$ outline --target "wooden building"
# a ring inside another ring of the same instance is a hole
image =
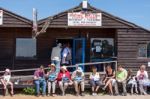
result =
[[[82,7],[82,3],[78,6],[73,8],[55,15],[38,21],[39,31],[49,19],[50,23],[45,33],[38,35],[36,39],[32,39],[32,21],[30,20],[15,14],[2,8],[0,10],[3,10],[3,23],[0,27],[0,70],[4,70],[7,67],[14,69],[32,68],[37,67],[41,64],[46,65],[50,63],[50,59],[52,47],[57,43],[63,43],[68,42],[72,45],[72,49],[76,49],[77,45],[78,44],[85,48],[83,53],[85,53],[84,58],[84,62],[90,62],[112,60],[117,60],[118,64],[122,64],[127,68],[132,68],[135,72],[141,64],[145,64],[147,67],[150,60],[150,31],[147,30],[137,25],[127,21],[91,6],[91,5],[87,4],[89,5],[85,11]],[[75,13],[80,12],[86,15],[94,15],[88,13],[97,13],[101,14],[101,23],[99,27],[98,25],[80,26],[77,25],[71,26],[68,25],[68,13]],[[150,71],[150,68],[147,69]]]

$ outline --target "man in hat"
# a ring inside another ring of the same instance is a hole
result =
[[[59,73],[56,72],[56,68],[55,64],[48,65],[50,66],[50,71],[47,72],[48,82],[48,96],[53,95],[51,96],[55,96],[56,84],[57,80],[56,82],[57,74]],[[52,89],[52,93],[51,95],[51,91]]]
[[[78,97],[81,92],[81,96],[84,96],[84,85],[85,87],[84,80],[84,75],[83,71],[81,67],[79,67],[73,72],[72,77],[72,78],[74,85],[76,93],[76,97],[77,95]],[[81,86],[81,90],[80,92],[80,88]]]
[[[66,66],[62,66],[61,69],[60,73],[58,75],[57,80],[60,88],[62,92],[62,96],[66,95],[65,94],[66,88],[67,90],[68,85],[72,85],[73,84],[71,78],[70,73],[67,69]]]
[[[39,96],[40,94],[40,85],[42,85],[42,95],[45,96],[46,94],[46,82],[45,77],[44,66],[41,65],[40,68],[37,69],[34,73],[34,80],[36,91],[36,95]]]
[[[12,97],[14,93],[13,87],[13,83],[9,80],[11,79],[11,74],[10,69],[6,69],[4,75],[3,74],[2,79],[0,79],[1,82],[3,86],[4,90],[4,97],[6,94],[7,85],[10,85],[11,87],[11,92],[10,93]]]

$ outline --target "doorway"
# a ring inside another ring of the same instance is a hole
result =
[[[85,47],[86,43],[85,38],[57,38],[56,41],[56,43],[61,43],[62,45],[63,46],[68,43],[69,43],[71,51],[72,56],[71,65],[74,65],[78,63],[85,63]],[[79,66],[82,67],[83,71],[84,70],[84,66]],[[75,68],[73,70],[71,69],[72,72]]]

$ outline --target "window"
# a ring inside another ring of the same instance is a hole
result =
[[[150,58],[150,43],[146,43],[148,44],[139,44],[138,49],[138,57],[143,58]]]
[[[28,38],[17,38],[16,41],[16,58],[19,59],[32,59],[36,58],[36,39]]]
[[[106,60],[110,59],[111,61],[111,58],[115,56],[114,45],[114,39],[112,38],[91,38],[91,53],[90,57],[91,61],[102,61],[108,59]]]
[[[145,58],[147,58],[147,44],[139,44],[138,51],[138,57]]]

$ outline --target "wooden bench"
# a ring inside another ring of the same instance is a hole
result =
[[[19,89],[20,87],[20,89],[29,87],[33,88],[34,87],[33,76],[34,75],[29,75],[31,76],[16,76],[11,78],[11,82],[12,81],[14,85],[14,89]],[[89,77],[89,73],[85,73],[85,88],[90,88],[90,84],[89,81],[90,81]],[[3,89],[2,85],[0,83],[0,89]],[[101,77],[103,80],[104,76],[103,75],[105,74],[100,74],[103,76]],[[70,86],[72,88],[75,86]],[[9,86],[8,87],[9,89]]]

